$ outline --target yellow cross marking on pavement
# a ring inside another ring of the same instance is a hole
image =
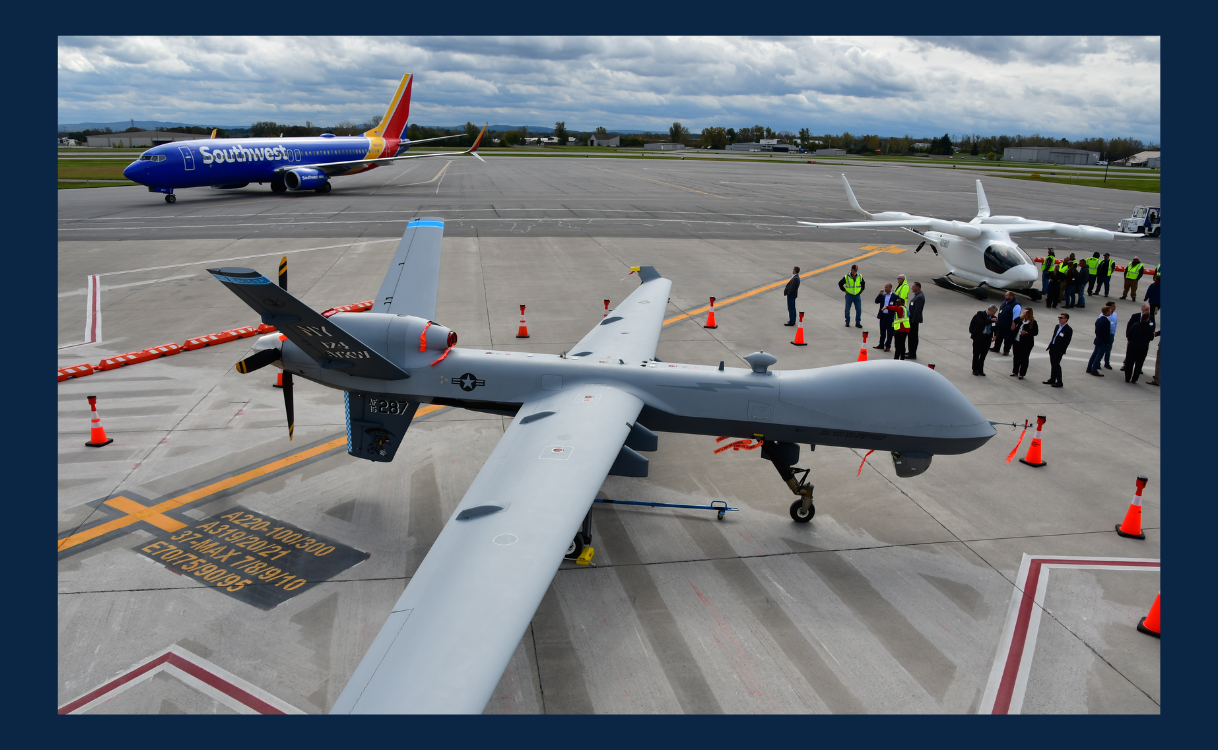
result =
[[[186,524],[173,519],[154,509],[123,496],[107,499],[104,504],[128,514],[129,522],[140,521],[145,521],[167,532],[174,532],[184,528]]]

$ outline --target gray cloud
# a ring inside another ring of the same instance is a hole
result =
[[[360,121],[383,111],[402,72],[416,73],[410,121],[425,124],[453,124],[468,121],[548,125],[564,119],[570,128],[664,129],[676,119],[696,130],[713,125],[732,127],[760,123],[781,130],[877,132],[883,135],[1039,132],[1061,136],[1122,135],[1159,140],[1159,40],[1135,38],[901,38],[443,37],[296,38],[278,37],[62,37],[58,44],[58,121],[115,121],[129,118],[237,125],[270,118],[284,123]]]

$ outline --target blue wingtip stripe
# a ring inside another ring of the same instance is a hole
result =
[[[246,285],[252,285],[271,284],[270,280],[263,276],[253,277],[234,277],[216,274],[211,274],[218,280],[222,282]]]
[[[434,227],[443,229],[444,225],[443,221],[414,221],[408,223],[408,228],[427,227]]]

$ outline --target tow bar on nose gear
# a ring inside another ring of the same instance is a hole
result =
[[[596,498],[594,502],[610,504],[637,505],[641,506],[696,509],[717,511],[717,520],[723,520],[727,511],[739,511],[737,507],[729,507],[725,501],[712,501],[710,505],[697,505],[639,501],[631,501]]]
[[[813,495],[814,486],[807,481],[811,469],[799,469],[791,466],[777,443],[771,440],[763,440],[761,446],[762,456],[771,461],[792,492],[800,497],[790,505],[790,514],[793,520],[799,523],[808,523],[815,514]]]

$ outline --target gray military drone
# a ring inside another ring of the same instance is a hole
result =
[[[246,373],[271,364],[282,367],[291,429],[291,374],[345,392],[349,455],[376,462],[391,462],[420,404],[437,404],[515,417],[417,570],[331,711],[335,713],[482,713],[561,562],[587,527],[589,510],[606,475],[647,477],[649,461],[639,453],[657,450],[657,431],[754,439],[797,498],[790,507],[793,520],[807,523],[815,513],[807,470],[796,469],[801,444],[889,451],[899,477],[918,476],[929,467],[933,454],[962,454],[978,448],[996,433],[992,425],[957,388],[931,369],[906,361],[874,361],[792,371],[770,370],[777,358],[763,351],[746,355],[747,368],[663,362],[654,357],[672,284],[649,265],[633,268],[642,284],[564,355],[457,348],[457,333],[435,322],[443,219],[425,218],[409,223],[370,312],[321,315],[252,269],[229,267],[208,270],[280,332],[261,338],[237,369]]]

